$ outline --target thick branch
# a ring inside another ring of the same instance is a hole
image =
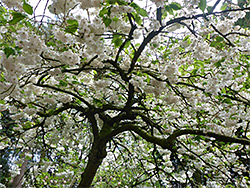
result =
[[[120,133],[126,131],[132,131],[136,133],[140,136],[147,141],[151,143],[154,143],[160,146],[165,149],[171,149],[171,144],[173,143],[168,143],[166,140],[166,139],[150,135],[149,133],[137,126],[133,124],[126,124],[128,125],[123,125],[123,126],[116,129],[110,133],[107,137],[111,138]]]
[[[196,130],[188,129],[178,130],[171,134],[167,139],[154,136],[151,135],[147,132],[141,128],[132,124],[128,124],[118,128],[110,133],[110,134],[107,136],[112,137],[122,132],[127,131],[132,131],[136,133],[144,139],[149,142],[154,143],[160,146],[165,149],[171,149],[172,147],[173,142],[179,137],[183,135],[189,135],[187,134],[194,135],[199,135],[204,136],[211,137],[216,139],[216,141],[220,141],[228,143],[237,143],[245,145],[250,145],[250,139],[232,137],[215,133],[211,132],[205,132],[200,130]]]
[[[93,144],[90,152],[88,158],[88,162],[86,167],[82,175],[81,176],[81,180],[79,186],[78,184],[78,188],[86,188],[91,187],[91,184],[97,171],[103,160],[106,156],[107,155],[106,148],[106,143],[102,142],[100,141],[102,140],[95,140]]]
[[[157,31],[153,31],[150,33],[149,34],[143,41],[140,46],[138,50],[136,51],[131,63],[131,65],[128,71],[128,74],[132,72],[134,68],[135,64],[140,56],[142,52],[146,46],[153,38],[159,34],[164,27],[160,27],[162,28]]]
[[[250,145],[250,141],[249,139],[233,137],[228,136],[215,133],[211,132],[205,132],[200,130],[184,129],[182,130],[178,130],[176,131],[171,135],[167,138],[167,142],[173,142],[176,138],[180,136],[189,134],[205,136],[214,138],[217,140],[215,141],[220,141],[228,143],[237,143],[245,145]]]

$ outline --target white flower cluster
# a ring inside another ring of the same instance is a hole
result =
[[[61,53],[59,58],[62,64],[71,65],[76,65],[80,63],[80,57],[75,53],[74,53],[70,50],[66,51],[63,51],[65,52]]]
[[[77,0],[53,0],[53,2],[49,7],[49,11],[54,14],[59,14],[64,13],[64,14],[68,12],[69,10],[70,9],[74,7],[77,2],[75,1]]]
[[[63,103],[67,103],[71,101],[72,100],[72,96],[70,95],[65,94],[61,93],[59,93],[57,98],[59,99],[57,100]]]
[[[2,0],[2,2],[8,6],[10,8],[15,8],[16,7],[20,8],[22,5],[22,0]]]
[[[106,29],[104,24],[100,18],[96,17],[92,22],[87,21],[85,18],[81,19],[82,20],[78,22],[80,23],[78,28],[79,28],[78,32],[81,34],[81,38],[77,38],[77,39],[80,44],[84,44],[85,47],[83,53],[82,51],[82,56],[88,59],[91,58],[97,54],[98,54],[98,59],[100,60],[105,59],[106,55],[105,57],[104,50],[105,50],[103,41],[99,40],[102,38],[100,37],[106,30]]]
[[[39,36],[35,35],[28,36],[30,37],[28,38],[21,38],[27,36],[22,32],[26,32],[24,31],[19,33],[21,34],[18,37],[20,41],[17,44],[20,46],[18,47],[22,47],[24,51],[30,53],[34,55],[40,55],[45,48],[45,45]],[[24,40],[25,39],[27,40]]]
[[[59,40],[65,44],[70,43],[74,40],[74,36],[69,34],[70,33],[65,33],[65,32],[58,28],[55,28],[54,31],[55,38]]]
[[[219,82],[219,81],[217,77],[213,77],[209,79],[208,82],[207,86],[206,87],[206,92],[207,92],[211,93],[215,95],[220,91]]]
[[[229,16],[232,20],[236,22],[237,20],[245,17],[246,15],[247,14],[243,11],[234,11],[236,12],[231,12],[230,11]]]
[[[175,94],[173,93],[169,93],[166,97],[165,96],[163,100],[168,104],[168,105],[177,103],[179,101],[179,97],[175,96]]]
[[[219,31],[223,34],[225,34],[229,32],[232,28],[232,22],[231,24],[232,20],[228,20],[225,22],[221,22],[216,25],[218,26],[216,26]]]
[[[0,26],[0,33],[6,33],[8,30],[8,28],[4,26]],[[0,36],[1,36],[1,35],[0,34]]]
[[[159,30],[160,26],[161,26],[159,21],[154,19],[151,19],[150,24],[151,25],[149,25],[151,30],[155,30],[155,31]]]
[[[177,82],[178,81],[177,70],[178,72],[178,67],[176,62],[172,62],[174,63],[170,63],[166,66],[165,67],[164,69],[159,69],[162,70],[162,74],[165,75],[172,84]]]
[[[151,0],[152,2],[156,4],[157,7],[163,6],[164,5],[164,1],[166,0]]]
[[[81,33],[85,35],[83,36],[87,39],[85,40],[91,40],[86,38],[89,38],[94,37],[93,34],[98,34],[100,35],[104,33],[106,29],[104,23],[103,25],[103,21],[99,18],[98,17],[94,19],[93,22],[89,22],[86,18],[81,19],[79,26],[79,31],[78,29],[79,33]]]
[[[81,8],[84,9],[86,9],[94,7],[99,7],[102,5],[100,4],[104,2],[104,0],[78,0],[81,4]]]
[[[120,6],[114,5],[111,10],[111,15],[109,16],[113,17],[118,15],[122,13],[130,13],[134,11],[134,9],[130,6],[124,6],[126,5]]]
[[[7,58],[5,55],[1,57],[0,65],[2,65],[4,67],[5,71],[5,77],[6,81],[15,84],[17,84],[18,80],[18,78],[21,74],[25,72],[25,69],[19,62],[16,58],[11,57]]]

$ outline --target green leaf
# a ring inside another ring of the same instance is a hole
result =
[[[124,47],[124,48],[128,48],[131,43],[131,41],[127,41]]]
[[[232,105],[233,104],[231,100],[232,99],[225,98],[227,99],[223,99],[222,102],[223,103],[231,104]]]
[[[32,127],[32,123],[28,121],[28,122],[25,123],[23,127],[24,129],[28,129]]]
[[[119,35],[114,35],[112,41],[114,43],[115,47],[119,47],[123,42],[122,37]]]
[[[228,3],[224,3],[221,7],[220,10],[222,11],[226,10],[226,9],[228,5]]]
[[[9,21],[9,24],[15,24],[22,20],[27,16],[17,12],[13,12],[12,15],[13,17],[11,21]]]
[[[67,82],[63,80],[59,80],[59,86],[64,87],[65,87],[69,84]]]
[[[99,15],[101,17],[102,17],[106,14],[108,14],[108,9],[105,7],[104,7],[100,10]]]
[[[7,8],[6,10],[2,5],[0,8],[0,15],[5,14],[7,12]]]
[[[68,21],[67,19],[68,26],[67,24],[66,31],[66,32],[70,33],[74,33],[78,28],[78,21],[74,19],[69,19]]]
[[[14,55],[15,54],[15,50],[13,48],[9,47],[5,47],[4,50],[3,50],[7,58],[11,55]]]
[[[107,0],[107,3],[111,4],[115,4],[116,2],[116,0]]]
[[[116,17],[112,18],[112,21],[117,22],[119,21],[119,18],[115,16]]]
[[[170,5],[170,7],[174,10],[180,10],[182,8],[180,4],[175,2],[172,2]]]
[[[207,11],[208,13],[212,13],[213,7],[211,6],[207,6]]]
[[[199,6],[199,7],[202,11],[203,13],[205,11],[207,4],[206,0],[200,0],[200,2],[198,6]]]
[[[138,25],[141,25],[142,24],[142,20],[140,16],[138,14],[134,13],[132,13],[134,17],[135,21]]]
[[[6,13],[6,9],[4,7],[0,6],[0,26],[5,25],[7,22],[6,18],[4,18],[6,17],[2,15]]]
[[[67,23],[70,25],[78,25],[78,21],[74,19],[70,19],[66,21],[68,22]]]
[[[170,5],[166,5],[165,8],[165,9],[169,14],[174,15],[173,9],[172,9]]]
[[[103,21],[106,27],[107,27],[111,24],[112,20],[112,19],[105,17],[103,17]]]
[[[135,9],[137,13],[144,17],[147,17],[148,16],[147,11],[142,8],[135,3],[133,2],[129,5]]]
[[[127,3],[123,0],[117,0],[117,3],[120,5],[127,5]]]
[[[97,105],[99,107],[101,107],[103,104],[101,100],[94,98],[93,99],[93,103]]]
[[[217,67],[218,69],[220,67],[222,62],[224,62],[225,59],[222,59],[213,64]]]
[[[225,41],[224,40],[224,38],[220,36],[216,36],[216,38],[215,38],[217,42]]]
[[[162,19],[166,18],[168,14],[167,11],[164,11],[162,15]]]
[[[33,10],[32,6],[28,4],[25,2],[23,4],[23,8],[25,12],[31,15],[33,14]]]
[[[230,185],[226,185],[225,188],[234,188],[234,186],[229,184]]]

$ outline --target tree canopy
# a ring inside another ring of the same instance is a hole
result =
[[[250,179],[250,36],[248,21],[250,7],[247,1],[241,1],[234,3],[230,1],[182,0],[49,0],[42,1],[14,0],[0,0],[0,151],[1,161],[0,182],[2,187],[20,186],[27,187],[185,187],[250,187]]]

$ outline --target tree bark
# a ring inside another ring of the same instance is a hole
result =
[[[107,155],[106,148],[106,142],[105,144],[100,142],[94,142],[92,146],[92,148],[88,157],[88,162],[86,167],[82,175],[81,176],[81,180],[79,186],[78,184],[78,188],[86,188],[91,187],[92,182],[95,176],[97,171],[103,160],[106,156]]]
[[[27,165],[29,160],[27,159],[25,159],[21,167],[20,174],[16,176],[13,180],[13,182],[11,188],[22,188],[22,181],[24,174],[25,174]]]

